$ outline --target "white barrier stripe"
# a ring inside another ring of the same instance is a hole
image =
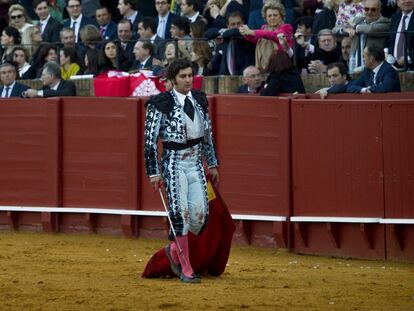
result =
[[[323,222],[354,223],[378,223],[380,222],[380,218],[370,218],[348,217],[322,217],[300,216],[294,216],[289,219],[293,222]]]
[[[74,208],[60,207],[62,208],[54,207],[40,207],[18,206],[0,206],[0,211],[6,211],[29,212],[45,212],[68,213],[81,213],[104,214],[125,215],[148,216],[167,216],[166,211],[131,210],[119,209],[109,209],[87,208]],[[236,214],[232,214],[232,218],[235,220],[248,220],[271,221],[286,221],[287,217],[281,216],[250,215]]]
[[[387,219],[380,219],[380,223],[383,224],[414,224],[414,219],[403,219],[389,218]]]

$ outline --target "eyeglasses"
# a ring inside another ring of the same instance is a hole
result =
[[[73,9],[74,8],[78,8],[82,5],[77,4],[75,5],[68,5],[67,8]]]
[[[366,12],[370,12],[368,11],[375,12],[379,9],[377,8],[373,8],[365,7],[364,10]]]
[[[156,5],[165,5],[169,3],[165,1],[160,1],[162,2],[155,2]]]
[[[22,14],[18,14],[20,15],[13,15],[12,14],[11,19],[19,19],[23,17],[25,15]]]

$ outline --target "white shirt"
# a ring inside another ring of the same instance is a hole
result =
[[[199,14],[198,10],[192,17],[188,17],[188,18],[192,24],[193,23],[194,23],[199,15]]]
[[[1,98],[5,98],[6,94],[6,87],[10,88],[8,90],[8,98],[10,97],[13,89],[16,82],[17,81],[13,81],[13,83],[8,86],[4,85],[3,87],[3,91],[1,95]]]
[[[413,13],[413,11],[409,12],[411,13],[406,14],[402,12],[402,16],[400,20],[396,35],[394,47],[393,56],[396,57],[397,55],[398,44],[401,33],[402,32],[407,29],[410,22],[411,17]],[[406,29],[402,29],[402,23],[404,16],[408,16],[407,17],[405,20],[405,25]]]
[[[131,23],[133,26],[136,17],[138,13],[138,11],[134,11],[134,12],[131,16],[127,17],[124,18],[128,19]]]
[[[168,18],[170,13],[168,12],[164,17],[158,16],[158,20],[157,35],[163,39],[165,39],[166,26]]]
[[[156,34],[155,34],[150,38],[150,42],[153,44],[154,44],[156,36],[158,35]]]
[[[46,19],[39,21],[41,33],[43,34],[44,31],[51,16],[49,14]]]
[[[197,108],[194,105],[195,100],[192,95],[191,91],[186,94],[182,94],[178,92],[175,89],[173,90],[176,96],[181,107],[184,107],[184,102],[186,97],[188,96],[193,104],[194,108],[194,120],[192,120],[188,117],[186,113],[184,113],[185,117],[185,121],[187,130],[187,140],[195,139],[204,136],[204,132],[203,128]]]
[[[73,28],[73,23],[76,22],[75,29],[74,28],[75,34],[75,42],[78,42],[78,36],[80,28],[81,18],[82,20],[82,14],[80,14],[76,20],[75,18],[75,20],[71,18],[71,21],[70,28],[74,29]]]
[[[376,77],[380,69],[384,62],[381,62],[378,66],[373,69],[374,76],[373,77],[373,83],[376,84]]]

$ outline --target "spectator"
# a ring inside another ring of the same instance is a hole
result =
[[[22,47],[15,47],[13,50],[13,62],[17,65],[18,73],[18,77],[23,80],[30,79],[34,79],[36,75],[36,72],[33,66],[30,65],[28,61],[29,58],[28,53],[26,49]]]
[[[210,62],[212,58],[212,53],[209,44],[205,41],[194,41],[191,54],[191,59],[193,66],[195,70],[195,74],[198,75],[205,76],[212,75],[212,67]]]
[[[39,50],[38,57],[34,60],[33,65],[36,71],[36,78],[40,78],[43,70],[44,65],[48,62],[57,62],[58,58],[58,47],[52,44],[47,44],[42,46],[41,46]]]
[[[84,16],[81,12],[82,8],[80,0],[68,0],[67,3],[66,9],[70,17],[63,22],[63,27],[70,27],[74,31],[75,35],[75,42],[80,41],[80,29],[89,24],[93,25],[97,27],[98,26],[94,19],[87,16]]]
[[[170,10],[171,0],[155,0],[156,12],[157,10],[158,15],[156,18],[157,30],[157,34],[160,38],[165,39],[171,39],[171,32],[170,34],[171,25],[172,21],[178,16],[170,12]]]
[[[313,18],[310,16],[303,16],[296,21],[297,27],[295,35],[296,43],[293,54],[295,58],[297,67],[299,72],[306,70],[306,73],[310,61],[309,52],[306,47],[310,46],[312,37],[312,30]]]
[[[259,30],[252,30],[246,25],[240,26],[240,32],[247,40],[256,44],[256,66],[261,70],[265,69],[269,62],[269,58],[273,51],[277,50],[287,50],[292,47],[293,43],[292,37],[293,33],[292,25],[284,23],[285,11],[284,7],[279,3],[268,2],[263,6],[262,13],[267,23]]]
[[[324,5],[323,9],[319,13],[315,14],[312,28],[312,32],[314,35],[317,34],[324,29],[332,29],[336,24],[336,17],[338,10],[340,0],[321,0]],[[311,45],[318,45],[318,38],[315,36],[313,36],[311,40]]]
[[[398,74],[394,68],[389,64],[385,60],[384,52],[382,47],[374,46],[367,46],[364,50],[364,64],[365,68],[360,77],[355,80],[352,80],[348,85],[347,92],[354,93],[377,93],[396,92],[400,92],[400,83]]]
[[[289,56],[285,51],[281,50],[277,50],[271,55],[270,59],[269,64],[266,70],[269,74],[264,87],[261,92],[261,96],[276,96],[282,93],[305,93],[305,89],[300,75],[297,70],[294,66],[292,61]]]
[[[108,8],[103,6],[97,9],[95,15],[96,22],[98,23],[99,27],[100,34],[103,40],[107,40],[109,39],[113,40],[116,39],[117,35],[117,24],[111,20],[111,14],[108,9]]]
[[[352,27],[354,24],[353,19],[356,17],[362,17],[364,12],[364,6],[361,2],[361,0],[343,0],[340,4],[338,8],[338,13],[336,23],[335,22],[336,27]]]
[[[5,28],[4,29],[1,36],[1,60],[2,62],[7,61],[12,61],[12,54],[13,48],[21,42],[21,37],[20,33],[16,28],[9,26]]]
[[[28,55],[28,60],[29,60],[37,53],[40,46],[42,42],[42,38],[40,28],[37,26],[32,26],[27,28],[26,29],[22,34],[22,38],[21,42],[23,46],[24,45],[27,51]]]
[[[166,44],[166,45],[163,59],[161,61],[154,59],[153,62],[153,74],[156,76],[160,76],[165,74],[165,71],[169,64],[177,58],[183,58],[178,49],[177,50],[176,42],[172,41],[171,41]]]
[[[33,0],[33,7],[37,16],[39,17],[39,25],[43,42],[59,42],[59,33],[63,27],[61,23],[57,20],[51,16],[49,12],[48,1],[44,0]]]
[[[57,21],[62,22],[66,4],[65,1],[66,0],[62,0],[50,1],[48,0],[48,6],[51,17],[55,18]]]
[[[347,35],[351,38],[350,65],[350,73],[357,72],[361,72],[363,69],[363,49],[368,45],[384,46],[390,26],[390,19],[381,16],[381,4],[380,0],[366,0],[365,5],[365,16],[359,16],[353,19],[352,24],[348,24],[348,26],[335,27],[333,31],[341,35]]]
[[[154,46],[148,41],[138,40],[135,45],[134,50],[135,59],[131,69],[135,71],[144,70],[152,70],[153,65],[152,65],[154,50]]]
[[[44,98],[49,97],[72,96],[76,96],[76,87],[74,83],[70,81],[66,81],[61,79],[61,69],[59,65],[55,62],[49,62],[44,65],[41,77],[42,82],[43,86],[40,90],[30,89],[26,90],[22,95],[27,98],[42,97]]]
[[[212,60],[213,70],[219,72],[219,75],[241,75],[244,69],[245,68],[250,65],[254,65],[254,54],[255,48],[254,44],[248,41],[243,37],[241,35],[239,29],[244,23],[243,16],[240,12],[235,12],[228,15],[227,20],[227,28],[223,31],[217,32],[217,36],[221,34],[223,41],[221,45],[217,46],[215,55]]]
[[[17,97],[21,97],[23,92],[27,90],[28,88],[26,85],[16,82],[17,72],[16,67],[13,63],[9,62],[5,62],[0,65],[0,80],[2,85],[0,89],[1,98]]]
[[[118,41],[110,40],[104,42],[100,50],[99,54],[98,63],[99,73],[108,72],[106,71],[113,70],[124,71],[126,72],[130,70],[131,63],[126,56]]]
[[[190,56],[191,51],[192,43],[191,37],[189,36],[190,32],[190,25],[189,20],[185,17],[178,17],[172,21],[170,30],[172,38],[177,40],[177,46],[184,58],[191,60],[191,54]]]
[[[84,59],[85,69],[84,74],[87,75],[91,75],[96,76],[98,72],[98,62],[99,54],[98,50],[94,49],[87,49]]]
[[[204,38],[205,22],[201,21],[197,21],[190,24],[190,37],[194,40],[202,39]]]
[[[349,77],[348,76],[348,71],[344,64],[340,62],[335,62],[337,63],[332,63],[327,66],[327,76],[329,81],[330,87],[323,88],[315,92],[319,94],[323,100],[328,94],[339,93],[347,93],[347,86]]]
[[[132,63],[134,59],[133,51],[136,41],[136,40],[133,36],[132,26],[131,22],[127,19],[122,19],[122,20],[118,22],[117,30],[117,34],[121,44],[121,47],[125,53],[125,54],[130,61]]]
[[[348,71],[349,72],[350,53],[351,49],[351,38],[349,37],[343,37],[341,41],[341,53],[340,62],[342,62],[344,64]]]
[[[310,62],[308,66],[309,73],[322,73],[326,72],[326,66],[330,63],[339,61],[341,56],[341,49],[337,42],[336,38],[330,29],[322,29],[318,35],[318,47],[314,47],[313,45],[309,45],[308,47],[310,55]]]
[[[164,54],[165,44],[164,39],[163,39],[157,35],[156,30],[156,23],[154,19],[149,17],[145,17],[139,22],[138,27],[138,32],[140,36],[140,39],[145,40],[149,40],[154,46],[154,57],[160,60],[161,60]]]
[[[136,10],[137,6],[137,0],[120,0],[118,1],[118,5],[117,7],[120,13],[123,17],[123,19],[127,19],[131,22],[132,28],[133,33],[137,33],[139,20],[140,21],[141,21],[143,16]]]
[[[80,31],[80,38],[81,40],[84,44],[87,49],[99,49],[102,38],[99,30],[96,26],[92,25],[85,25]]]
[[[64,47],[59,51],[60,55],[61,74],[61,78],[65,80],[69,80],[71,76],[75,75],[80,74],[81,68],[80,63],[78,59],[77,53],[75,48],[71,47]]]
[[[72,28],[66,27],[62,29],[60,33],[60,41],[63,45],[65,47],[75,47],[76,45],[76,38],[75,33]]]
[[[12,5],[11,5],[8,12],[9,18],[9,26],[11,26],[15,28],[22,34],[27,27],[33,26],[30,19],[27,14],[25,9],[22,5],[18,4],[14,4]]]
[[[243,82],[244,84],[240,86],[237,92],[238,93],[246,93],[255,94],[259,93],[263,86],[263,77],[260,71],[257,67],[253,66],[247,66],[243,71]]]
[[[386,47],[387,61],[395,66],[402,67],[406,65],[411,69],[414,69],[414,19],[413,15],[414,7],[414,0],[397,0],[397,4],[400,9],[397,13],[393,15],[391,19],[390,32],[387,42]],[[407,52],[407,56],[408,65],[404,57],[404,52]],[[406,33],[402,32],[406,29]],[[403,23],[405,27],[404,30]]]
[[[220,14],[220,10],[227,1],[225,0],[208,0],[206,5],[205,6],[203,11],[203,15],[207,22],[207,28],[212,28],[221,29],[226,28],[226,21],[224,17]]]
[[[205,22],[206,26],[207,22],[202,15],[201,16],[198,10],[199,10],[199,0],[181,0],[181,6],[180,4],[181,12],[182,16],[186,17],[189,19],[190,23],[201,21]]]

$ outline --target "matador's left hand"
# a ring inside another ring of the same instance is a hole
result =
[[[212,167],[214,168],[209,168],[209,173],[214,186],[217,187],[219,183],[219,175],[218,171],[216,167]]]

